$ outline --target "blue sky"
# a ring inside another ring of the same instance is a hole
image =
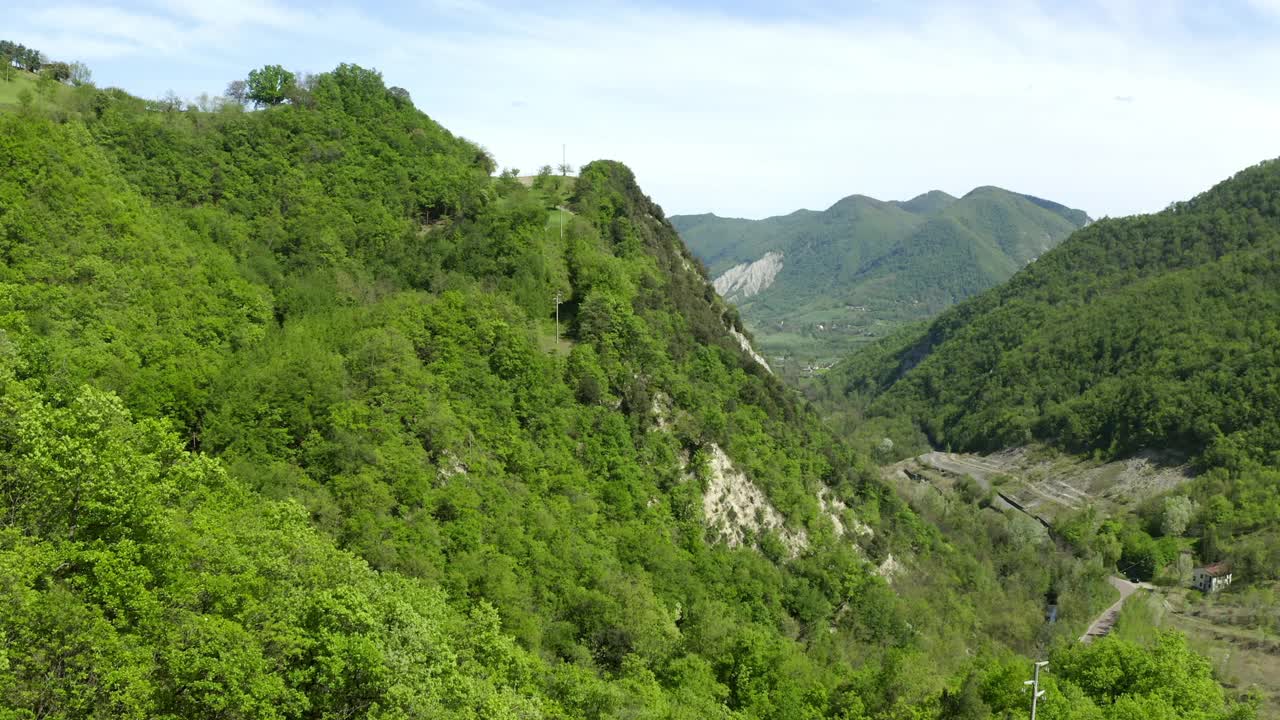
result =
[[[1053,199],[1100,216],[1153,211],[1205,189],[1238,169],[1280,154],[1280,0],[1242,0],[1232,3],[1149,0],[822,3],[707,0],[696,3],[509,3],[480,0],[427,0],[403,3],[159,0],[95,3],[17,0],[0,35],[41,49],[55,58],[86,61],[99,85],[116,85],[143,96],[217,94],[232,80],[267,62],[314,73],[347,61],[380,69],[388,83],[409,89],[417,105],[455,132],[487,146],[502,165],[530,171],[559,159],[562,142],[573,165],[604,156],[630,164],[644,188],[670,213],[714,212],[728,216],[759,217],[806,207],[820,209],[851,193],[901,200],[935,187],[957,195],[988,183]]]

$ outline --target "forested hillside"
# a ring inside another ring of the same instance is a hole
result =
[[[676,216],[671,221],[693,252],[706,263],[721,293],[740,308],[745,322],[756,335],[765,354],[789,374],[811,364],[823,365],[894,331],[901,324],[931,317],[949,306],[1001,282],[1089,221],[1085,213],[1046,200],[983,186],[958,199],[936,190],[906,201],[885,202],[859,195],[847,197],[823,212],[803,211],[756,221],[704,215]]]
[[[443,129],[373,70],[346,65],[301,79],[274,65],[255,71],[225,99],[146,101],[85,82],[63,84],[0,115],[0,718],[532,718],[958,718],[1022,712],[1027,657],[1050,653],[1061,671],[1048,680],[1041,718],[1252,717],[1174,635],[1149,648],[1115,639],[1084,648],[1070,641],[1107,597],[1101,567],[1082,562],[1028,525],[965,505],[946,508],[946,535],[913,512],[805,405],[741,347],[738,322],[625,165],[603,160],[530,190],[478,146]],[[1048,595],[1063,607],[1058,624],[1043,623]]]
[[[838,367],[829,378],[828,391],[874,418],[911,418],[937,447],[983,450],[1041,441],[1102,458],[1125,457],[1143,449],[1176,450],[1193,456],[1204,474],[1189,490],[1196,512],[1190,524],[1203,560],[1230,559],[1253,581],[1280,580],[1280,558],[1275,533],[1280,523],[1280,475],[1276,469],[1280,440],[1280,163],[1268,162],[1246,170],[1192,200],[1153,215],[1102,221],[1081,231],[1001,287],[950,310],[928,326],[905,332]]]

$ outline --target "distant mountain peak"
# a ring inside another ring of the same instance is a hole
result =
[[[904,201],[893,201],[892,204],[908,212],[924,215],[932,215],[944,209],[956,201],[955,197],[941,190],[931,190]]]
[[[846,196],[824,211],[802,211],[760,220],[722,219],[707,215],[674,216],[670,219],[692,252],[703,261],[723,298],[741,305],[740,310],[766,355],[793,356],[798,346],[806,348],[818,365],[905,322],[927,318],[952,304],[999,283],[1081,227],[1087,219],[1085,213],[992,186],[980,186],[958,198],[940,190],[930,190],[908,200],[886,202],[859,193]]]
[[[1019,194],[994,185],[984,185],[973,188],[968,192],[961,196],[961,200],[973,197],[985,195],[1020,196]]]
[[[879,208],[891,204],[863,194],[854,194],[845,197],[839,200],[828,208],[825,212],[832,213],[853,209],[859,209],[868,207]]]

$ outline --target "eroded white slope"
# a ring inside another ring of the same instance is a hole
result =
[[[728,300],[739,300],[749,298],[763,291],[772,285],[783,266],[783,253],[772,250],[756,261],[737,265],[726,271],[713,281],[713,285],[719,294]]]

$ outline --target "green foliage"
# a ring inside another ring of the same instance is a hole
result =
[[[1021,444],[1035,438],[1110,459],[1150,448],[1173,448],[1194,456],[1206,472],[1168,512],[1164,535],[1194,534],[1206,561],[1229,555],[1230,540],[1280,523],[1280,495],[1273,466],[1280,454],[1280,397],[1276,392],[1280,361],[1280,261],[1280,164],[1268,162],[1244,171],[1194,199],[1154,215],[1100,221],[1079,232],[1002,286],[948,311],[926,327],[906,331],[835,369],[825,382],[829,396],[848,400],[870,416],[910,417],[937,446],[982,450]],[[1152,573],[1153,553],[1141,543],[1126,543],[1126,557]],[[1271,567],[1262,577],[1274,577],[1280,567]],[[1196,523],[1194,505],[1203,508]]]
[[[1209,662],[1191,651],[1182,635],[1158,634],[1151,641],[1140,643],[1109,637],[1090,644],[1063,644],[1055,648],[1040,676],[1040,686],[1046,694],[1038,702],[1037,717],[1049,720],[1127,720],[1141,718],[1216,720],[1243,720],[1256,717],[1255,705],[1230,701],[1213,678]],[[1023,683],[1032,673],[1031,663],[998,657],[990,659],[983,670],[971,673],[942,696],[938,718],[1028,717],[1031,697]]]
[[[906,506],[795,395],[745,354],[726,329],[740,326],[627,167],[607,160],[586,164],[577,180],[538,190],[492,178],[492,158],[422,115],[374,71],[344,64],[260,112],[163,108],[115,90],[69,89],[0,121],[0,403],[0,706],[23,717],[856,717],[925,717],[954,673],[967,675],[987,652],[1031,649],[1040,640],[1041,607],[1050,586],[1090,588],[1098,579],[1063,555],[1043,564],[1050,542],[966,508],[949,516],[972,530],[953,545]],[[709,537],[702,495],[715,442],[806,543],[793,553],[779,531],[752,532],[734,549]],[[818,492],[872,527],[874,539],[837,535]],[[890,584],[871,569],[890,554],[920,573]],[[562,295],[563,338],[550,352],[555,293]]]
[[[554,181],[552,178],[553,171],[551,165],[543,165],[540,168],[533,181],[533,188],[540,190],[544,190],[548,189]]]
[[[27,389],[10,381],[0,401],[0,465],[5,466],[0,552],[6,602],[0,605],[0,627],[12,649],[0,671],[0,704],[61,717],[274,717],[360,715],[471,717],[481,707],[492,716],[555,712],[545,699],[513,690],[525,681],[533,658],[496,633],[496,616],[481,604],[467,617],[448,608],[442,593],[409,579],[377,574],[312,530],[300,506],[254,499],[211,458],[184,453],[178,438],[155,421],[133,421],[115,397],[86,387],[65,407],[45,403]]]
[[[91,70],[82,62],[77,61],[70,64],[68,68],[68,78],[73,85],[80,86],[90,84],[92,76]]]
[[[1058,691],[1045,697],[1044,717],[1050,720],[1057,717],[1142,718],[1254,718],[1252,707],[1228,702],[1221,687],[1214,681],[1208,661],[1190,650],[1181,634],[1160,634],[1149,648],[1110,637],[1089,645],[1065,646],[1051,655],[1052,676],[1059,678]],[[1087,714],[1090,704],[1098,709],[1096,715]]]
[[[671,218],[684,240],[716,277],[738,264],[756,261],[769,252],[780,253],[782,267],[770,287],[753,296],[730,291],[768,356],[792,356],[789,361],[776,363],[787,372],[834,360],[903,323],[929,317],[958,301],[998,284],[1088,221],[1086,215],[1049,202],[989,187],[976,189],[959,200],[937,190],[904,202],[883,202],[863,196],[847,197],[823,212],[803,211],[757,221],[702,215]]]
[[[288,99],[295,87],[296,76],[279,65],[268,65],[259,69],[251,70],[247,78],[246,98],[259,106],[270,106],[277,105]]]
[[[72,69],[70,64],[59,61],[45,64],[41,70],[41,74],[57,82],[66,82],[70,80],[72,76]]]
[[[29,48],[21,44],[6,40],[0,40],[0,61],[5,65],[14,65],[29,72],[39,72],[46,60],[43,53],[34,48]]]
[[[1180,536],[1185,533],[1188,527],[1194,518],[1196,511],[1195,502],[1184,496],[1170,496],[1164,501],[1161,522],[1161,531],[1164,536]]]

